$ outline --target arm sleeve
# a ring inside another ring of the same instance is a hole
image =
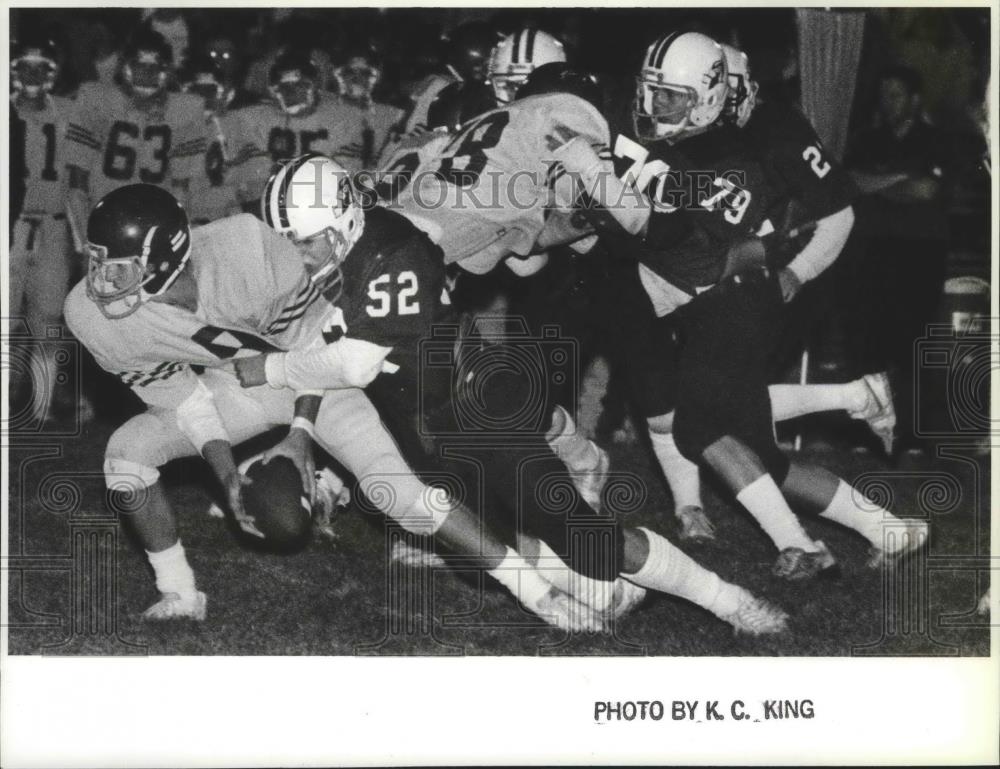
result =
[[[103,121],[98,118],[93,105],[96,92],[89,88],[81,88],[69,117],[66,134],[65,165],[74,166],[89,172],[98,163],[103,147]]]
[[[231,441],[223,424],[222,419],[215,405],[213,394],[200,379],[196,379],[194,387],[188,397],[176,407],[177,426],[201,453],[205,444],[213,440]]]
[[[388,366],[392,367],[385,359],[392,349],[359,339],[344,337],[336,342],[317,349],[296,350],[268,355],[265,365],[268,384],[274,387],[290,387],[298,391],[313,389],[335,389],[351,387],[365,387]]]
[[[812,238],[802,251],[789,263],[788,268],[804,283],[817,277],[836,260],[843,248],[853,228],[854,216],[852,207],[848,206],[819,220]]]

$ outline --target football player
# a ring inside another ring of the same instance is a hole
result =
[[[635,131],[646,146],[619,139],[615,149],[633,161],[630,175],[653,202],[643,241],[621,236],[618,246],[640,260],[638,278],[647,300],[626,303],[643,333],[635,337],[632,354],[637,396],[646,414],[655,450],[662,463],[662,437],[668,434],[686,460],[706,462],[724,481],[781,550],[773,573],[788,580],[808,579],[833,567],[836,561],[822,542],[812,540],[792,513],[784,495],[864,535],[872,545],[871,564],[881,563],[888,551],[901,552],[922,542],[923,527],[902,522],[868,499],[859,508],[848,485],[824,470],[790,462],[774,444],[766,364],[788,279],[775,279],[768,270],[761,237],[775,230],[770,217],[797,193],[770,172],[765,156],[737,127],[722,120],[729,90],[725,54],[713,40],[695,32],[659,38],[646,52],[634,107]],[[579,142],[561,151],[569,169],[592,167],[595,162],[589,147]],[[885,526],[898,524],[908,536],[885,542]],[[843,238],[822,238],[816,248],[840,250]]]
[[[115,507],[127,515],[149,557],[162,598],[143,614],[147,619],[204,618],[206,605],[179,539],[174,513],[159,478],[159,467],[175,458],[201,454],[210,464],[239,523],[252,534],[253,528],[242,508],[241,487],[246,482],[234,464],[231,446],[279,425],[291,425],[287,436],[268,456],[283,454],[295,460],[307,490],[313,485],[311,451],[313,438],[357,477],[366,495],[405,527],[436,535],[460,552],[478,552],[482,540],[488,568],[526,607],[567,628],[570,624],[568,597],[556,594],[522,559],[487,535],[463,508],[440,504],[440,493],[424,486],[412,475],[363,392],[352,387],[321,394],[260,387],[243,390],[232,373],[233,360],[251,353],[322,343],[322,332],[334,323],[337,315],[305,273],[298,248],[248,214],[230,217],[191,231],[182,207],[168,192],[150,185],[129,185],[108,194],[92,212],[87,228],[88,276],[70,292],[65,309],[67,323],[104,369],[120,377],[149,407],[117,429],[105,449],[104,471]],[[362,222],[345,223],[345,232],[353,238],[360,237]]]
[[[194,95],[168,92],[167,85],[171,74],[172,50],[160,34],[144,27],[133,35],[120,56],[119,85],[112,87],[98,83],[85,83],[80,88],[66,134],[67,143],[66,158],[69,175],[69,213],[75,233],[83,233],[91,205],[117,187],[138,181],[172,190],[185,200],[192,180],[202,173],[206,144],[203,101]],[[83,250],[83,243],[74,243],[78,250]]]
[[[567,60],[563,44],[552,35],[544,31],[532,28],[524,28],[501,39],[496,45],[491,53],[487,75],[487,81],[493,89],[498,106],[509,104],[515,99],[518,90],[527,80],[529,75],[537,68],[549,63],[565,63]]]
[[[334,77],[338,85],[338,95],[341,102],[361,109],[364,123],[363,135],[371,134],[372,153],[365,150],[359,166],[366,170],[375,170],[375,160],[380,158],[394,131],[398,131],[398,126],[406,115],[397,107],[374,101],[373,93],[381,77],[381,68],[374,53],[369,49],[362,48],[348,55],[346,61],[334,69]]]
[[[554,566],[553,582],[598,612],[610,612],[616,603],[634,601],[646,587],[692,600],[744,633],[776,633],[785,629],[785,613],[698,565],[661,536],[645,528],[616,528],[616,534],[601,545],[598,531],[574,539],[567,530],[600,517],[567,483],[560,484],[558,515],[541,490],[567,473],[540,433],[521,429],[512,437],[502,415],[516,413],[535,383],[523,373],[497,374],[489,361],[467,364],[469,353],[460,337],[446,341],[447,348],[455,351],[455,366],[428,366],[422,350],[438,328],[458,328],[458,319],[445,286],[445,267],[439,248],[402,215],[379,206],[366,213],[356,205],[348,218],[334,215],[351,191],[347,171],[322,156],[305,156],[284,167],[269,183],[263,211],[267,223],[297,243],[317,285],[323,285],[341,310],[324,348],[277,353],[236,361],[237,375],[246,387],[264,385],[298,388],[364,386],[400,445],[424,454],[423,439],[436,439],[432,455],[440,461],[480,435],[489,458],[480,465],[491,497],[512,514],[518,532],[534,540],[535,557]],[[460,414],[477,413],[472,426],[462,421]],[[448,435],[460,436],[455,446],[448,447]],[[339,271],[343,276],[331,283],[330,276]],[[462,382],[454,393],[453,378]]]
[[[317,67],[305,52],[289,50],[278,57],[269,74],[269,101],[248,109],[245,122],[255,130],[255,151],[241,172],[251,186],[253,199],[258,200],[271,173],[281,163],[308,152],[319,152],[330,156],[352,171],[373,170],[381,147],[388,134],[388,125],[377,134],[369,108],[356,101],[322,90]],[[357,67],[352,75],[350,69],[342,69],[340,77],[345,77],[344,87],[360,97],[378,75],[372,67]]]
[[[482,84],[486,81],[488,60],[498,37],[489,25],[479,22],[469,22],[458,27],[448,35],[444,67],[442,72],[431,74],[417,85],[410,97],[414,104],[405,122],[404,135],[420,132],[432,127],[428,121],[430,107],[433,101],[446,86],[456,83]]]
[[[70,241],[65,212],[66,172],[63,166],[65,130],[73,102],[52,92],[59,73],[55,44],[44,37],[26,35],[14,44],[10,64],[12,110],[20,124],[14,133],[22,137],[25,193],[20,212],[14,212],[10,245],[10,315],[24,317],[30,334],[37,338],[45,338],[47,328],[59,325],[64,301],[70,283]],[[42,345],[31,350],[32,367],[42,372],[32,393],[31,414],[46,418],[55,389],[56,362]],[[13,381],[12,390],[17,391],[28,385],[26,381]]]
[[[207,49],[194,52],[185,69],[183,80],[183,90],[204,100],[204,125],[208,144],[204,157],[204,170],[192,181],[189,197],[189,213],[192,223],[199,225],[240,212],[244,203],[252,195],[236,169],[246,169],[246,161],[255,153],[251,129],[244,124],[246,94],[238,94],[235,85],[225,76],[225,67],[217,62],[227,53],[221,45],[218,50]]]

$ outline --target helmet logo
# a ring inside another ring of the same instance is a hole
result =
[[[706,73],[703,77],[703,79],[709,89],[712,89],[721,83],[724,72],[722,59],[718,59],[712,64],[710,73]]]

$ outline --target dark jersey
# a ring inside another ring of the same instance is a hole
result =
[[[366,212],[365,230],[342,266],[342,295],[335,301],[342,311],[346,336],[393,349],[385,360],[397,370],[380,374],[367,389],[385,419],[386,408],[400,415],[417,415],[423,406],[441,404],[450,394],[450,369],[422,365],[425,343],[431,339],[436,325],[452,323],[454,319],[445,285],[444,259],[440,249],[406,218],[392,210],[376,207]]]
[[[742,130],[761,155],[767,172],[773,176],[782,193],[798,206],[797,224],[803,221],[816,221],[849,206],[857,195],[857,189],[848,174],[826,151],[808,119],[796,109],[781,104],[763,103],[756,107],[750,120]]]
[[[775,229],[769,218],[778,205],[778,191],[764,168],[764,162],[754,145],[736,127],[723,127],[688,139],[681,144],[672,146],[660,141],[645,147],[626,137],[618,136],[613,152],[623,165],[633,164],[622,173],[631,174],[636,184],[650,198],[652,209],[644,244],[636,255],[648,267],[675,285],[688,291],[717,283],[723,272],[726,254],[731,245],[752,235]]]

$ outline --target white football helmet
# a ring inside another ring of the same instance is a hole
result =
[[[268,181],[261,199],[263,218],[268,225],[300,247],[314,282],[332,284],[333,280],[327,280],[339,267],[363,233],[365,220],[364,212],[348,172],[336,162],[324,156],[314,153],[301,156],[284,164]]]
[[[752,79],[747,54],[732,46],[725,43],[720,44],[725,56],[728,74],[729,92],[726,103],[725,114],[726,118],[741,128],[748,122],[755,106],[758,84]]]
[[[641,72],[637,79],[637,93],[633,108],[633,116],[636,133],[639,138],[649,140],[671,139],[676,140],[687,134],[699,132],[712,125],[723,112],[729,90],[725,57],[720,46],[708,36],[694,32],[671,34],[654,42],[647,50]]]
[[[515,97],[517,90],[537,67],[554,62],[566,62],[566,54],[562,43],[550,34],[536,29],[522,29],[501,39],[492,51],[488,68],[488,80],[494,91],[498,104],[502,105],[511,102]]]

